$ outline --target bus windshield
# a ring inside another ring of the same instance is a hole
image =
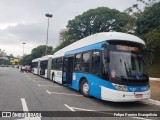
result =
[[[141,79],[141,77],[147,77],[147,69],[144,61],[142,55],[131,52],[114,51],[110,51],[110,65],[109,63],[110,67],[111,77],[129,78],[137,79]]]

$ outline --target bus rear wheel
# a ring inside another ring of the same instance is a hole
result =
[[[85,79],[81,82],[80,89],[82,94],[86,97],[90,97],[89,92],[89,85],[87,80]]]

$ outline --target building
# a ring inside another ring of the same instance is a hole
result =
[[[66,29],[61,29],[59,33],[59,44],[60,44],[65,40],[64,36],[66,31],[68,30]]]
[[[9,59],[5,56],[7,56],[5,52],[0,49],[0,59]]]

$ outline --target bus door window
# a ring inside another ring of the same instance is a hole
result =
[[[81,54],[77,54],[75,57],[74,70],[77,71],[81,71]]]
[[[47,69],[48,63],[47,61],[42,61],[41,64],[41,75],[45,75],[45,69]]]
[[[92,56],[91,69],[91,73],[97,76],[101,76],[101,52],[99,51],[94,51],[92,52]]]
[[[68,59],[67,58],[63,58],[63,72],[66,72],[67,70],[68,65],[67,67],[68,64]]]
[[[89,72],[90,70],[90,52],[86,52],[88,53],[83,53],[82,56],[81,68],[82,72]]]

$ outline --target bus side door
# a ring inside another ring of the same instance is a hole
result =
[[[62,77],[62,84],[72,84],[73,69],[73,57],[66,57],[68,58],[64,58],[63,61]]]

